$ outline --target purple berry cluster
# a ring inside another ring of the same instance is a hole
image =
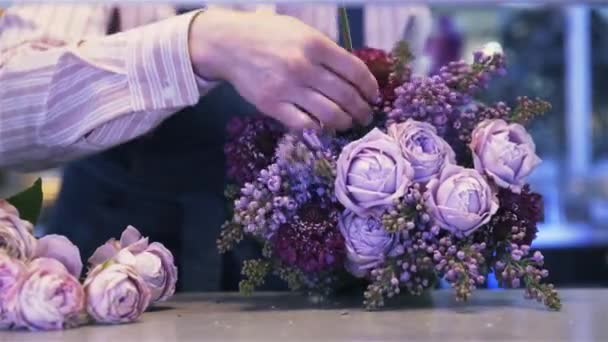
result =
[[[467,95],[473,95],[478,91],[487,87],[492,76],[497,75],[502,76],[506,74],[506,65],[504,56],[501,51],[492,52],[476,51],[474,54],[474,60],[473,64],[469,64],[462,60],[451,62],[439,70],[438,74],[448,87]]]
[[[441,77],[437,76],[431,77],[415,77],[410,81],[395,89],[396,99],[393,104],[392,109],[388,114],[388,118],[389,122],[403,122],[410,118],[420,121],[425,121],[430,123],[436,127],[440,135],[446,135],[448,124],[450,119],[454,114],[458,106],[465,104],[465,98],[459,93],[449,88]]]

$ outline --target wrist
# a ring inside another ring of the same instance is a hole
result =
[[[228,80],[228,58],[231,48],[227,45],[231,43],[232,35],[230,31],[238,14],[232,11],[217,9],[211,9],[209,10],[201,11],[194,17],[190,26],[188,41],[189,49],[194,72],[200,77],[207,80]]]

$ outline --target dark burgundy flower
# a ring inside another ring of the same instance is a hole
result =
[[[520,194],[514,193],[507,189],[499,189],[498,196],[500,203],[500,208],[492,219],[491,224],[493,231],[494,239],[498,241],[504,240],[510,237],[511,242],[521,245],[530,245],[536,237],[538,231],[537,224],[543,220],[543,201],[541,195],[530,191],[529,185],[525,185]]]
[[[237,118],[232,119],[228,124],[227,128],[228,138],[224,150],[226,156],[227,170],[228,177],[240,184],[254,180],[257,173],[262,169],[270,164],[273,158],[276,145],[283,132],[279,124],[271,119],[260,117]]]
[[[375,77],[378,83],[383,100],[389,102],[395,99],[394,89],[401,84],[391,78],[391,74],[393,71],[394,65],[394,61],[390,53],[383,50],[372,48],[363,48],[353,51],[353,54],[363,61],[368,67],[370,71]]]
[[[318,206],[309,205],[303,207],[291,222],[281,225],[273,237],[273,245],[275,254],[287,265],[295,267],[307,273],[316,273],[334,268],[343,264],[345,253],[344,240],[338,228],[336,215]]]

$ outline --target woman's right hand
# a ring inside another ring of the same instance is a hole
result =
[[[378,97],[378,84],[363,62],[342,48],[318,31],[291,17],[267,13],[241,12],[219,9],[214,9],[199,13],[191,24],[189,40],[190,53],[195,72],[202,78],[214,80],[224,80],[232,84],[243,97],[257,107],[261,112],[278,120],[293,130],[325,127],[343,130],[352,126],[353,122],[365,125],[371,121],[371,104]]]

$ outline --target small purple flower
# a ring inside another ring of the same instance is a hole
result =
[[[335,193],[338,200],[345,207],[360,216],[373,215],[378,215],[386,208],[403,195],[413,176],[414,172],[409,162],[404,159],[398,145],[393,139],[376,128],[359,140],[353,141],[344,147],[337,162],[337,174],[335,184]]]
[[[339,221],[339,227],[345,241],[346,251],[346,262],[345,267],[350,273],[357,277],[364,277],[368,275],[370,271],[381,264],[387,256],[396,256],[403,253],[403,248],[398,244],[398,239],[397,234],[388,233],[381,224],[380,220],[374,217],[361,217],[350,211],[345,211]]]
[[[428,183],[427,188],[429,193],[426,204],[435,221],[440,227],[453,233],[458,236],[468,236],[481,226],[488,223],[499,207],[497,198],[484,178],[475,170],[453,165],[447,165],[442,171],[438,178],[434,178]]]
[[[480,123],[472,133],[472,140],[470,145],[473,155],[475,168],[480,172],[486,173],[500,187],[507,188],[516,193],[520,193],[524,183],[524,179],[540,164],[541,160],[536,154],[534,141],[522,125],[514,123],[509,124],[503,120],[487,120]]]
[[[414,170],[413,182],[426,182],[431,178],[439,173],[445,164],[450,163],[455,164],[455,155],[451,147],[442,138],[438,136],[435,127],[427,123],[408,119],[405,123],[393,124],[388,127],[388,134],[396,140],[405,159],[410,162]]]

